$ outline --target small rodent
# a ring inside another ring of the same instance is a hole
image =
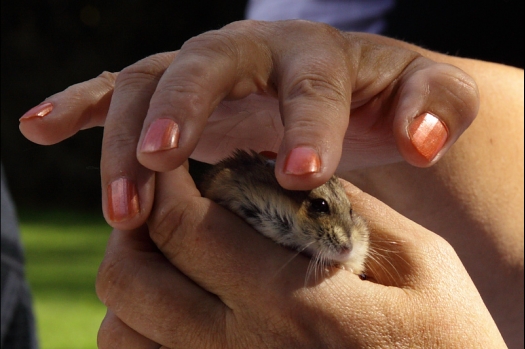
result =
[[[364,263],[369,249],[369,232],[364,220],[352,211],[352,207],[338,178],[334,176],[324,185],[309,191],[293,191],[283,189],[277,181],[274,173],[275,161],[253,151],[249,153],[238,149],[233,155],[214,165],[204,178],[200,186],[202,195],[227,208],[238,215],[263,235],[282,245],[308,255],[317,263],[341,266],[364,278]]]

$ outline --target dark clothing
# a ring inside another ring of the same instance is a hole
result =
[[[16,212],[10,195],[8,191],[4,171],[2,166],[1,171],[1,322],[1,349],[37,349],[36,331],[30,291],[24,275],[24,260],[17,221]]]

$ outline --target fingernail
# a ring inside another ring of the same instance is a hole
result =
[[[442,148],[446,141],[448,136],[448,131],[444,123],[443,123],[434,115],[427,113],[415,118],[409,126],[408,129],[408,133],[412,143],[418,152],[430,162]]]
[[[138,195],[136,187],[133,181],[125,178],[119,178],[108,185],[107,189],[108,201],[108,212],[110,220],[114,222],[121,222],[130,219],[139,213],[140,208]]]
[[[285,174],[300,175],[308,174],[312,173],[316,173],[320,171],[320,159],[316,151],[309,147],[297,147],[292,150],[289,154],[285,162],[284,168]]]
[[[149,153],[176,148],[178,147],[179,133],[179,128],[177,123],[170,119],[156,119],[150,126],[145,136],[141,146],[141,152]]]
[[[53,110],[53,106],[51,103],[47,102],[45,103],[44,103],[34,107],[25,113],[19,120],[19,121],[23,121],[35,118],[42,118],[47,115]]]

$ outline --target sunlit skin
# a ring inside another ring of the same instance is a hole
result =
[[[273,346],[360,344],[388,346],[388,340],[410,346],[431,347],[437,343],[446,347],[503,347],[500,331],[511,348],[523,348],[523,70],[439,54],[398,41],[374,35],[338,32],[323,25],[300,21],[266,23],[240,22],[190,40],[180,51],[151,56],[117,73],[106,73],[47,98],[54,109],[43,117],[22,119],[20,127],[27,138],[44,145],[59,142],[83,128],[105,125],[101,167],[104,212],[115,229],[97,284],[99,296],[110,309],[99,334],[99,347],[110,348],[123,341],[157,347],[192,346],[194,339],[205,345],[210,337],[228,340],[232,348],[254,338],[266,338]],[[156,178],[151,170],[168,171],[182,164],[190,156],[212,163],[243,147],[277,152],[276,175],[280,184],[287,189],[310,189],[325,182],[335,171],[395,209],[398,214],[372,197],[353,191],[357,211],[371,223],[372,234],[382,241],[397,241],[398,251],[389,255],[395,282],[385,289],[386,278],[376,283],[338,273],[316,287],[292,293],[297,276],[302,287],[308,260],[295,257],[277,281],[259,273],[273,273],[291,259],[290,252],[268,244],[232,215],[201,198],[181,168]],[[124,176],[136,183],[141,211],[116,223],[108,214],[108,185]],[[137,152],[154,120],[170,117],[179,127],[178,147],[158,153]],[[298,146],[313,149],[320,161],[318,171],[316,157],[306,153],[298,157],[297,164],[305,163],[306,174],[286,173],[286,158]],[[448,133],[440,150],[443,133],[425,125],[427,113],[437,117]],[[420,139],[418,123],[437,141],[427,150]],[[141,226],[149,216],[149,235],[165,256],[161,255],[145,231],[125,231]],[[158,78],[158,85],[142,79],[144,70]],[[191,82],[189,90],[172,89]],[[341,318],[340,326],[326,326]],[[384,325],[385,313],[392,323]]]

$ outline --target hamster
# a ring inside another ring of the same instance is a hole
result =
[[[369,247],[369,232],[364,220],[354,212],[343,187],[338,178],[334,176],[324,185],[309,191],[294,191],[283,189],[277,181],[274,173],[275,161],[253,151],[249,153],[238,149],[233,155],[214,165],[204,178],[200,186],[202,195],[225,207],[242,218],[260,233],[277,243],[307,255],[317,263],[341,266],[364,278],[364,266]]]

